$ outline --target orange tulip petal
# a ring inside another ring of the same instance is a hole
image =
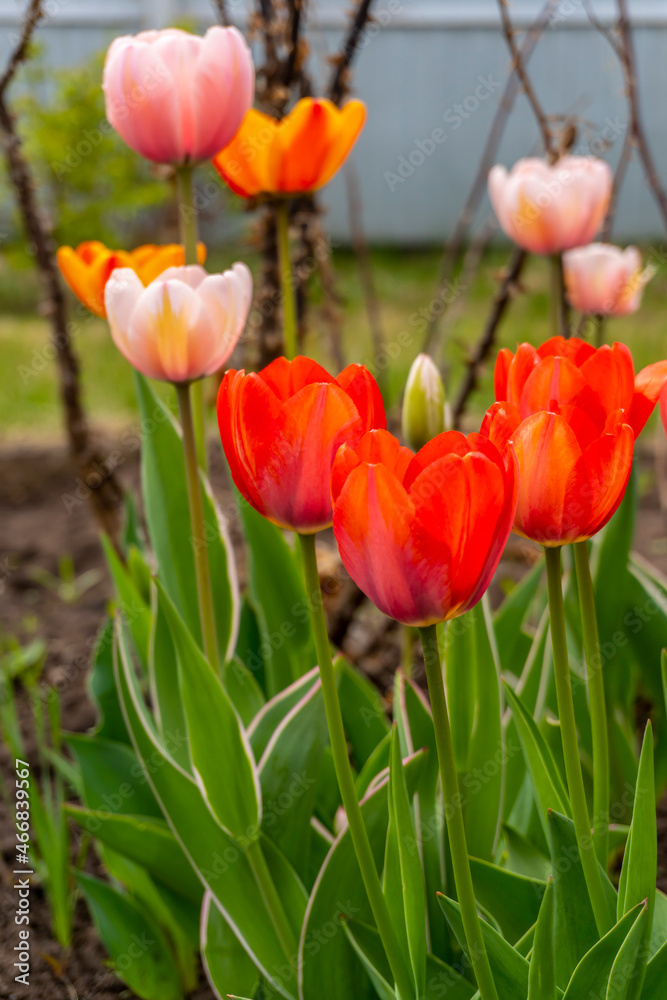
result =
[[[546,545],[557,545],[572,541],[579,537],[590,516],[591,500],[585,489],[585,464],[575,434],[562,417],[542,411],[525,419],[514,432],[513,441],[519,469],[519,495],[514,529],[527,537]]]
[[[335,138],[337,110],[332,103],[324,100],[306,100],[298,101],[293,111],[282,121],[278,132],[280,145],[280,159],[277,172],[277,190],[284,192],[311,191],[318,183],[327,152]]]
[[[591,509],[589,522],[584,535],[590,537],[602,528],[613,515],[623,499],[632,468],[634,444],[634,434],[631,427],[623,421],[623,413],[619,410],[617,416],[617,425],[611,433],[605,433],[586,449],[583,456],[586,468],[587,487],[591,500]]]
[[[316,187],[322,187],[330,180],[343,164],[362,129],[366,118],[366,110],[364,104],[358,101],[349,101],[338,114],[337,134],[327,153]]]
[[[519,404],[519,411],[523,419],[540,411],[548,410],[558,413],[561,406],[574,405],[583,409],[597,425],[599,432],[603,429],[606,415],[599,400],[578,368],[567,359],[559,357],[547,357],[534,368],[525,383]]]
[[[612,348],[607,345],[600,348],[581,365],[580,371],[600,401],[606,414],[620,408],[629,412],[634,394],[634,367],[631,354],[628,348],[623,344],[615,343]]]
[[[507,399],[509,372],[514,355],[508,348],[502,348],[499,352],[496,361],[494,371],[494,389],[495,399],[501,401]]]
[[[585,361],[596,353],[596,348],[587,342],[575,337],[567,339],[560,335],[551,338],[543,343],[538,349],[538,353],[541,359],[553,356],[558,356],[568,360],[577,367],[581,366]]]
[[[655,406],[664,386],[667,382],[667,360],[649,365],[638,373],[635,380],[635,391],[628,421],[637,437],[643,429]]]
[[[406,489],[411,490],[412,486],[422,472],[434,462],[449,455],[457,455],[461,458],[470,452],[470,447],[464,434],[458,431],[446,431],[427,442],[416,454],[409,464],[403,480]]]
[[[489,438],[502,455],[504,454],[516,429],[521,422],[521,417],[516,406],[508,402],[496,402],[489,409],[485,415],[480,432]]]
[[[269,386],[279,400],[285,401],[308,385],[316,383],[332,383],[336,381],[325,369],[312,359],[299,355],[290,362],[285,356],[276,359],[258,373],[258,377]]]
[[[383,400],[378,386],[374,378],[365,366],[353,363],[349,365],[337,376],[336,381],[353,400],[357,408],[367,430],[386,427],[386,418]]]
[[[530,345],[525,342],[517,346],[517,351],[510,366],[507,382],[507,400],[519,407],[525,383],[533,370],[540,363],[540,358],[536,350]]]
[[[348,572],[360,588],[385,614],[407,624],[424,625],[442,620],[448,606],[451,575],[451,558],[443,544],[431,544],[429,553],[420,552],[418,540],[413,538],[414,508],[408,495],[394,474],[382,465],[370,465],[363,463],[351,472],[334,507],[334,529],[342,560]]]

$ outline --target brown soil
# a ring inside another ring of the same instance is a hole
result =
[[[63,451],[14,449],[0,453],[0,628],[4,634],[25,641],[38,635],[48,644],[43,678],[60,689],[64,729],[85,732],[94,722],[94,711],[85,690],[86,663],[112,589],[97,538],[97,528],[88,504],[84,501],[68,510],[69,501],[79,486]],[[14,982],[14,947],[17,942],[10,868],[14,848],[13,828],[4,799],[0,798],[0,998],[39,1000],[111,1000],[121,994],[130,1000],[133,996],[105,965],[105,954],[82,902],[77,906],[74,941],[67,957],[50,937],[47,907],[39,886],[33,886],[31,900],[31,973],[29,989]],[[321,567],[329,589],[328,608],[331,633],[337,643],[386,691],[401,655],[399,633],[362,600],[338,564],[331,548],[321,552]],[[635,547],[667,573],[667,524],[653,489],[643,501]],[[71,555],[77,576],[95,569],[100,577],[75,603],[65,603],[54,591],[35,582],[33,574],[35,566],[57,576],[61,556]],[[526,552],[524,544],[510,545],[498,575],[518,577],[526,567]],[[222,461],[214,459],[212,483],[225,509],[229,511],[231,498],[224,476]],[[137,460],[128,456],[119,470],[124,484],[136,487],[138,478]],[[667,862],[667,806],[658,815],[663,859]],[[8,759],[4,748],[0,747],[0,771],[8,778]],[[211,1000],[211,991],[202,983],[196,1000]],[[231,523],[234,542],[239,540],[238,525]],[[491,598],[499,599],[500,587],[496,584]],[[35,749],[28,740],[28,755]]]

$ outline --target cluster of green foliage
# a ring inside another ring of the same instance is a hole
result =
[[[47,65],[39,52],[27,71],[28,88],[14,100],[26,154],[34,171],[43,206],[51,215],[56,243],[75,245],[83,240],[98,239],[109,245],[133,245],[144,241],[160,242],[156,227],[164,224],[166,206],[172,194],[163,168],[156,168],[132,152],[112,128],[106,117],[103,91],[100,84],[104,53],[97,54],[79,66],[56,69]],[[14,255],[26,254],[20,247],[23,242],[18,225],[13,225],[9,240]],[[7,179],[3,174],[2,187],[7,188]],[[2,204],[10,201],[8,196],[2,198]]]

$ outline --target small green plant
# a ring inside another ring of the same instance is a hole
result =
[[[75,604],[90,589],[98,584],[102,578],[101,572],[96,569],[89,570],[77,576],[71,556],[63,555],[59,559],[57,576],[42,567],[35,566],[30,568],[29,575],[34,582],[54,593],[61,600],[67,604]]]

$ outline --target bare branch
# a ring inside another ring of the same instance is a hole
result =
[[[370,10],[373,0],[360,0],[347,34],[340,54],[332,60],[335,68],[328,90],[329,97],[335,104],[340,105],[349,91],[349,69],[364,28],[370,17]]]
[[[227,9],[226,0],[212,0],[213,5],[217,12],[220,23],[224,26],[227,27],[231,25],[231,21]]]
[[[49,318],[59,377],[60,391],[70,452],[84,483],[96,483],[90,494],[94,510],[103,528],[117,544],[123,494],[112,469],[100,477],[99,468],[107,469],[104,457],[98,454],[91,442],[88,425],[81,398],[79,363],[71,341],[65,300],[59,278],[51,229],[39,211],[32,174],[24,153],[13,115],[7,103],[7,89],[27,55],[32,35],[42,15],[41,0],[32,0],[25,17],[17,46],[11,54],[5,72],[0,80],[0,132],[8,167],[9,179],[14,189],[27,237],[34,250],[36,263],[46,298],[46,312]]]
[[[498,0],[503,33],[512,57],[513,66],[521,83],[524,92],[530,104],[539,127],[547,159],[553,163],[558,157],[558,152],[553,146],[553,138],[547,117],[539,102],[525,67],[522,53],[516,42],[514,29],[511,20],[508,7],[508,0]]]
[[[480,337],[466,362],[467,368],[454,406],[453,415],[454,427],[458,428],[470,397],[477,387],[482,364],[494,347],[497,331],[510,300],[515,292],[516,285],[528,255],[523,249],[517,247],[513,251],[493,301],[487,321]]]

